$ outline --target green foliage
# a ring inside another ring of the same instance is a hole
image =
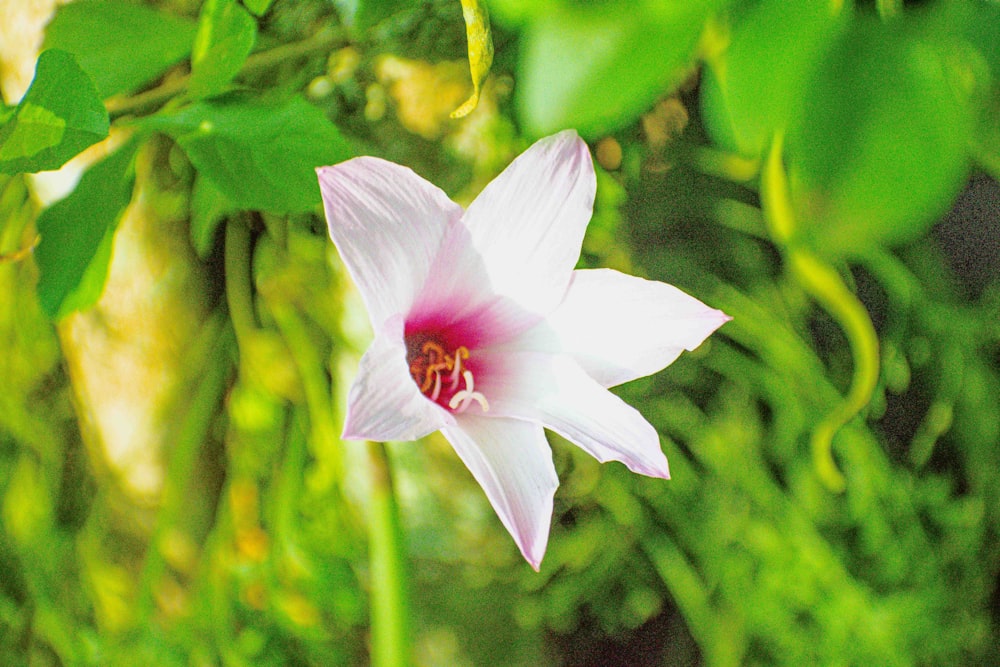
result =
[[[244,0],[243,4],[256,16],[263,16],[271,6],[272,0]]]
[[[522,89],[517,101],[519,114],[529,133],[539,136],[572,126],[589,138],[614,130],[649,106],[664,90],[676,85],[690,73],[699,39],[707,19],[717,3],[653,2],[632,2],[588,4],[565,2],[548,11],[542,4],[525,29],[524,55],[518,71]]]
[[[813,71],[823,64],[831,44],[848,20],[848,12],[837,12],[830,0],[812,0],[791,4],[777,0],[764,1],[741,6],[746,13],[735,19],[727,34],[716,34],[713,38],[727,42],[724,49],[710,57],[701,86],[701,100],[706,126],[715,143],[749,157],[762,157],[774,133],[782,131],[801,118],[803,103],[809,98],[801,93]]]
[[[317,206],[317,186],[314,171],[315,167],[338,162],[351,157],[351,151],[335,126],[316,108],[300,97],[274,101],[234,95],[229,97],[195,103],[173,112],[151,117],[145,127],[163,132],[175,138],[198,170],[206,178],[239,209],[260,209],[277,212],[300,212],[312,210]]]
[[[1000,5],[983,0],[880,2],[488,0],[496,55],[478,108],[464,120],[446,118],[467,94],[442,72],[461,71],[461,9],[455,0],[209,0],[203,3],[79,0],[61,6],[47,30],[35,80],[21,104],[0,111],[0,520],[0,664],[365,664],[389,646],[408,569],[413,661],[418,664],[915,665],[997,663],[1000,502],[1000,307],[998,199],[1000,167]],[[394,444],[375,468],[365,446],[338,439],[348,388],[370,335],[366,314],[325,233],[314,169],[362,153],[395,158],[467,202],[534,137],[568,127],[584,132],[599,163],[596,207],[581,261],[671,282],[735,318],[704,345],[659,374],[616,389],[660,431],[673,478],[645,479],[551,437],[560,479],[549,549],[539,574],[526,566],[478,487],[443,438]],[[809,444],[857,379],[856,336],[795,263],[804,255],[870,320],[881,357],[872,399],[833,437],[830,464],[844,476],[840,494],[825,486]],[[113,144],[61,202],[38,204],[30,172],[53,169],[108,134],[107,97]],[[152,453],[161,484],[143,496],[116,450],[123,433]],[[139,298],[101,297],[108,277],[145,286]],[[431,117],[441,136],[429,141],[407,123]],[[392,471],[396,500],[386,492],[383,464]],[[403,547],[409,568],[387,556]]]
[[[0,112],[0,173],[36,172],[56,169],[87,147],[105,138],[109,128],[108,114],[101,103],[93,84],[77,64],[73,56],[65,52],[51,49],[39,55],[35,76],[29,89],[18,105]]]
[[[358,34],[364,34],[364,31],[374,26],[402,9],[415,4],[412,0],[332,0],[338,9],[340,15],[345,24]]]
[[[116,225],[130,198],[131,185],[128,177],[136,145],[130,142],[85,172],[75,190],[68,196],[47,209],[40,215],[37,224],[41,240],[35,256],[40,272],[38,295],[43,309],[50,317],[59,318],[71,311],[92,306],[103,290]]]
[[[1000,21],[1000,8],[996,4],[978,3],[971,0],[956,0],[944,4],[928,17],[934,28],[952,36],[953,42],[946,57],[949,68],[954,78],[961,83],[960,89],[971,98],[975,117],[974,152],[977,160],[996,178],[1000,175],[1000,44],[996,39],[995,27]]]
[[[945,35],[925,33],[920,23],[896,22],[889,25],[860,19],[835,44],[808,85],[802,116],[788,139],[793,178],[797,179],[799,214],[808,223],[814,246],[834,256],[861,252],[874,245],[899,243],[919,238],[947,209],[967,178],[972,122],[968,96],[955,87],[956,78],[946,58],[957,45]]]
[[[191,56],[192,75],[188,85],[188,93],[193,98],[207,97],[222,92],[242,67],[256,40],[257,26],[251,15],[234,0],[207,0],[203,6]]]
[[[196,29],[193,22],[185,18],[156,11],[137,3],[108,0],[81,0],[61,6],[46,31],[45,47],[62,49],[75,55],[81,66],[94,82],[102,98],[133,91],[162,74],[166,69],[182,60],[190,53]]]
[[[206,257],[212,249],[219,224],[223,222],[226,214],[232,212],[234,208],[229,199],[218,190],[209,179],[199,174],[196,178],[192,188],[191,215],[190,229],[191,243],[200,257]]]

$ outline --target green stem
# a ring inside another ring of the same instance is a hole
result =
[[[691,158],[694,166],[703,173],[736,183],[745,183],[752,180],[760,173],[760,161],[706,146],[697,146],[692,151]]]
[[[229,218],[226,226],[224,256],[226,299],[238,343],[244,348],[248,338],[257,328],[253,303],[252,288],[250,280],[250,235],[248,221],[240,216]]]
[[[713,605],[709,588],[687,556],[667,534],[657,531],[640,534],[639,543],[683,614],[690,631],[704,652],[709,664],[735,666],[743,663],[747,644],[747,639],[737,618],[729,610]]]
[[[827,414],[814,430],[811,442],[814,463],[818,476],[831,491],[842,491],[845,487],[845,480],[833,460],[832,445],[836,433],[868,404],[876,389],[880,369],[878,337],[867,311],[855,295],[845,284],[838,272],[799,242],[787,178],[782,161],[782,137],[779,133],[774,139],[762,173],[761,194],[763,212],[773,239],[784,251],[788,268],[801,287],[842,327],[851,347],[854,369],[851,385],[845,398]]]
[[[0,176],[0,210],[8,212],[0,224],[0,264],[20,261],[29,255],[39,243],[40,238],[36,233],[32,241],[25,243],[25,233],[28,226],[35,217],[23,176],[19,177]]]
[[[333,402],[323,360],[314,345],[305,326],[292,307],[276,299],[268,299],[267,305],[276,324],[289,349],[301,380],[310,422],[311,445],[315,449],[329,448],[334,452],[338,451],[339,440],[333,416],[332,408]],[[341,474],[340,456],[335,459],[337,478]]]
[[[387,452],[384,443],[369,442],[368,446],[372,475],[371,516],[370,520],[371,596],[371,664],[377,667],[400,667],[410,664],[408,609],[408,588],[403,541]]]
[[[344,42],[342,34],[328,27],[301,41],[282,45],[249,56],[240,72],[239,76],[251,75],[268,69],[284,62],[307,56],[313,53],[331,50]],[[186,92],[191,77],[189,73],[168,80],[156,87],[129,97],[113,97],[105,101],[105,106],[112,119],[158,107],[170,100]]]
[[[841,325],[850,345],[854,366],[852,381],[845,399],[832,409],[815,429],[812,438],[812,451],[818,474],[830,490],[842,491],[846,484],[832,457],[832,441],[837,432],[868,405],[876,389],[880,370],[878,337],[867,311],[837,272],[810,252],[798,247],[788,253],[789,267],[799,283],[811,297]]]
[[[140,578],[137,601],[137,621],[148,620],[154,600],[155,589],[166,567],[162,550],[164,538],[176,524],[184,511],[189,483],[195,472],[194,468],[199,452],[221,403],[232,364],[231,358],[232,332],[223,322],[222,317],[217,313],[204,324],[191,358],[190,372],[198,374],[197,385],[181,419],[168,439],[170,456],[166,471],[160,509]]]

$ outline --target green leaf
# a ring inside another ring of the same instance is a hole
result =
[[[152,10],[140,4],[108,0],[78,0],[61,7],[46,29],[45,48],[60,48],[76,55],[81,66],[93,79],[102,98],[121,93],[129,93],[153,80],[170,67],[188,56],[195,34],[195,24],[190,20]]]
[[[572,126],[591,138],[629,124],[656,100],[680,82],[693,65],[697,46],[708,17],[718,2],[677,2],[664,3],[634,2],[602,3],[591,6],[580,3],[566,3],[536,17],[525,29],[523,52],[519,65],[520,94],[517,99],[519,115],[530,134],[542,135]]]
[[[96,301],[103,289],[110,257],[111,238],[121,215],[130,198],[131,180],[128,176],[138,142],[132,141],[86,171],[73,192],[41,213],[37,225],[41,240],[34,254],[40,271],[38,289],[40,302],[45,312],[55,320],[74,310],[88,307]]]
[[[349,27],[354,34],[359,34],[407,6],[414,4],[412,0],[333,0],[345,25]]]
[[[974,142],[976,157],[980,165],[996,179],[1000,179],[1000,42],[997,38],[997,29],[1000,24],[1000,5],[970,0],[955,0],[941,5],[937,13],[945,29],[957,30],[964,40],[963,44],[952,52],[952,64],[956,71],[955,79],[970,83],[970,91],[976,111],[977,119]]]
[[[946,35],[917,30],[920,26],[901,19],[888,24],[865,20],[857,21],[830,52],[804,93],[806,99],[801,120],[789,135],[789,156],[796,212],[818,250],[835,257],[878,244],[900,243],[919,237],[947,209],[963,185],[968,172],[967,152],[972,130],[972,115],[967,98],[956,89],[945,61],[956,44]]]
[[[262,16],[270,7],[272,0],[244,0],[243,4],[256,16]]]
[[[981,167],[996,180],[1000,180],[1000,85],[992,91],[992,98],[981,106],[977,126],[976,157]]]
[[[48,50],[39,55],[35,77],[29,89],[17,107],[3,111],[4,124],[0,128],[0,173],[34,172],[57,169],[84,149],[106,137],[109,130],[108,114],[100,99],[92,82],[80,68],[71,54],[57,50]]]
[[[87,309],[94,305],[102,294],[109,270],[117,223],[106,228],[90,260],[86,265],[75,288],[67,293],[54,318],[59,319],[73,312]]]
[[[336,128],[319,109],[297,96],[280,102],[253,99],[239,94],[224,98],[194,103],[174,113],[150,117],[144,125],[174,137],[197,169],[206,178],[239,209],[265,210],[278,213],[309,211],[316,207],[320,200],[314,168],[342,161],[352,156],[352,152]]]
[[[551,10],[553,5],[557,4],[560,0],[491,0],[489,9],[500,22],[515,25],[519,25]]]
[[[190,233],[191,242],[199,257],[203,259],[207,257],[211,251],[219,223],[234,209],[230,201],[214,186],[210,180],[199,174],[195,180],[192,195]]]
[[[188,87],[189,96],[196,99],[213,95],[222,92],[242,67],[256,40],[257,24],[250,14],[233,0],[207,0],[202,8],[192,54],[192,72]]]
[[[791,119],[800,115],[803,98],[803,87],[846,23],[848,12],[836,10],[829,0],[805,0],[789,3],[785,0],[765,0],[751,6],[731,30],[728,49],[711,59],[700,87],[705,125],[714,141],[727,149],[752,157],[758,157],[763,153],[776,130],[783,130]]]

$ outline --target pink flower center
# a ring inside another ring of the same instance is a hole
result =
[[[421,334],[407,337],[407,358],[411,376],[423,394],[433,401],[455,412],[464,412],[472,402],[478,403],[484,412],[489,410],[489,404],[482,392],[476,391],[473,370],[469,363],[470,355],[469,350],[464,346],[458,346],[452,350],[435,337]]]

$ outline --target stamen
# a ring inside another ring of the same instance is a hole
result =
[[[442,386],[441,376],[440,372],[435,372],[435,379],[433,392],[431,393],[430,397],[432,401],[436,401],[439,397]]]
[[[450,378],[451,384],[449,390],[453,392],[457,388],[461,371],[461,361],[463,358],[468,359],[469,355],[468,349],[461,345],[455,352],[454,366]]]
[[[440,371],[451,366],[450,359],[441,345],[433,341],[426,341],[422,348],[423,357],[421,359],[427,366],[415,362],[411,367],[411,374],[416,378],[423,372],[420,388],[421,393],[427,393],[431,388],[440,386]],[[440,389],[435,389],[435,394],[439,395]]]
[[[485,396],[480,392],[474,391],[474,379],[472,373],[467,370],[462,373],[466,383],[466,389],[456,392],[452,397],[449,403],[449,408],[458,412],[464,412],[472,400],[479,403],[484,412],[489,411],[489,405]]]
[[[475,390],[473,372],[463,363],[471,357],[467,347],[459,346],[451,353],[440,343],[435,340],[424,340],[420,346],[420,354],[410,358],[410,373],[422,393],[434,402],[439,402],[455,412],[463,412],[474,402],[478,403],[484,412],[489,410],[489,404],[484,394]],[[465,387],[459,389],[464,380]]]

